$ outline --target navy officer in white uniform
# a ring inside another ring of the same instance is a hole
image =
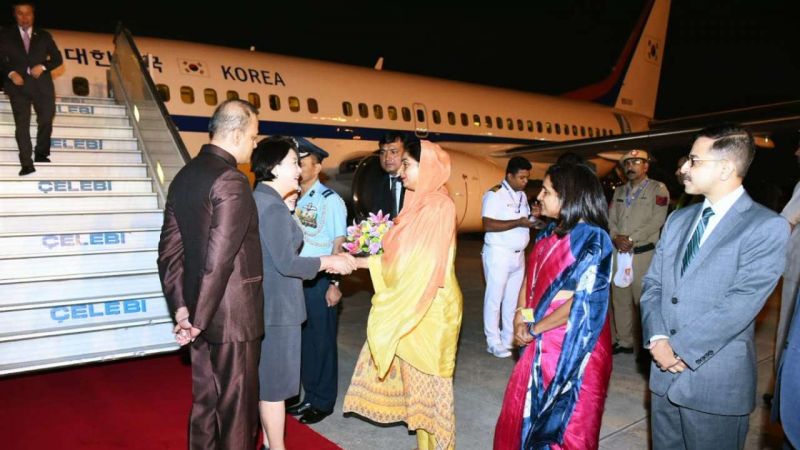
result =
[[[482,220],[485,232],[482,260],[486,284],[484,303],[484,330],[487,341],[487,351],[497,357],[501,358],[510,357],[513,341],[513,316],[525,271],[524,252],[530,238],[530,229],[533,223],[529,218],[531,211],[524,190],[528,182],[532,166],[529,161],[521,157],[513,157],[508,161],[505,177],[501,184],[495,186],[485,193],[482,204]]]

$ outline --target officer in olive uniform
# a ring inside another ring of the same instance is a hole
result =
[[[307,314],[307,320],[302,329],[301,364],[301,378],[304,394],[304,401],[286,410],[291,414],[300,415],[300,421],[307,424],[319,422],[332,413],[336,401],[338,380],[337,347],[337,332],[338,312],[336,306],[343,295],[338,286],[338,281],[322,271],[315,279],[303,282]],[[327,152],[303,138],[297,138],[301,169],[301,196],[297,201],[294,216],[304,232],[304,243],[300,256],[309,257],[335,254],[341,252],[346,234],[346,207],[341,197],[319,181],[322,160],[328,156]]]
[[[631,150],[624,154],[619,162],[629,182],[616,188],[609,210],[609,230],[615,247],[614,260],[614,270],[617,271],[617,253],[632,253],[633,281],[628,287],[620,287],[612,282],[612,299],[615,336],[614,353],[631,353],[642,337],[639,332],[640,317],[637,311],[642,291],[642,279],[650,265],[661,228],[665,221],[669,202],[669,194],[665,184],[647,177],[650,159],[648,153],[642,150]]]

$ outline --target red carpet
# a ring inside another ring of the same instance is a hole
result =
[[[191,384],[190,367],[182,363],[179,354],[161,356],[88,366],[0,379],[0,448],[13,450],[24,449],[187,449],[188,416],[191,403]],[[286,443],[289,450],[331,450],[340,448],[310,428],[289,417],[287,421]]]

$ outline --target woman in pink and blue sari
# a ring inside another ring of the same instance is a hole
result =
[[[530,256],[514,322],[516,342],[525,346],[509,380],[494,438],[494,450],[543,449],[597,449],[600,427],[612,365],[611,340],[608,313],[612,244],[607,232],[607,208],[601,185],[592,171],[583,164],[552,165],[547,171],[539,198],[543,215],[556,219],[538,235]]]

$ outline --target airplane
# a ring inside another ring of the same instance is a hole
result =
[[[192,157],[207,140],[207,123],[215,107],[228,97],[248,100],[260,109],[260,135],[282,134],[307,137],[332,155],[322,163],[327,182],[345,198],[356,197],[370,177],[352,173],[377,169],[373,156],[378,138],[387,130],[405,131],[438,143],[451,154],[452,172],[448,187],[457,205],[459,231],[481,231],[481,195],[503,178],[506,158],[515,154],[525,154],[534,164],[532,178],[542,178],[547,167],[563,152],[572,149],[587,156],[601,176],[613,169],[620,154],[603,150],[621,150],[627,136],[649,136],[654,114],[671,0],[651,0],[644,9],[611,74],[603,82],[557,97],[413,75],[382,70],[382,60],[374,69],[188,42],[144,37],[135,40],[163,102]],[[64,55],[64,65],[53,73],[57,96],[110,96],[107,71],[113,50],[113,40],[110,35],[72,31],[50,30]],[[612,107],[589,100],[615,98]],[[647,145],[647,139],[636,141],[638,146]]]

